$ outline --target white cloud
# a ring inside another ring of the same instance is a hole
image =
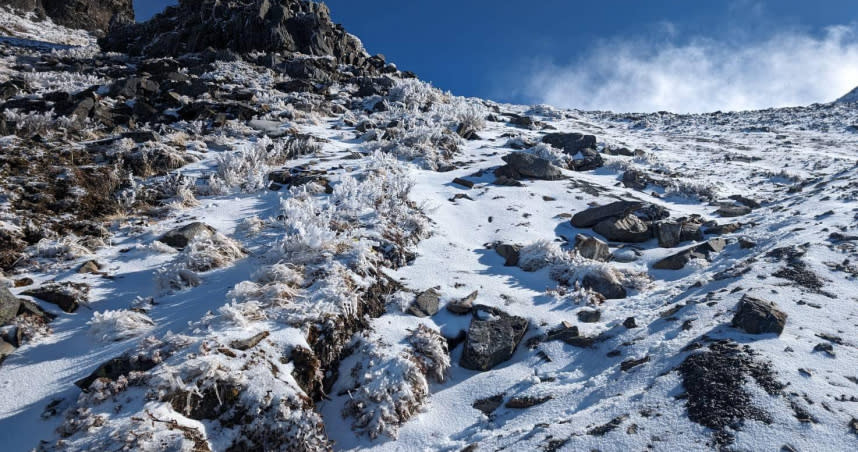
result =
[[[693,112],[741,110],[803,105],[834,100],[858,85],[858,27],[837,26],[828,28],[820,37],[801,32],[779,33],[767,39],[751,43],[740,43],[707,39],[695,39],[686,44],[678,45],[671,42],[608,42],[597,45],[594,50],[572,64],[560,66],[544,61],[535,61],[522,94],[537,102],[578,109],[646,112],[664,110],[675,112]]]

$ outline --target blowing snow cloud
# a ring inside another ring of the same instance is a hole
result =
[[[781,33],[749,45],[706,39],[696,39],[686,44],[617,41],[601,43],[591,52],[573,64],[561,66],[546,61],[535,65],[538,69],[529,75],[524,94],[538,102],[578,109],[646,112],[664,110],[683,113],[692,112],[743,110],[802,105],[832,101],[858,85],[858,27],[837,26],[828,28],[820,37],[797,32]]]

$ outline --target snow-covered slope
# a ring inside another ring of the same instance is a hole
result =
[[[387,76],[338,65],[324,82],[303,79],[245,58],[133,60],[89,48],[51,49],[4,41],[0,82],[26,87],[4,100],[1,235],[23,241],[5,275],[11,293],[48,311],[53,317],[19,307],[2,329],[5,359],[0,366],[0,442],[5,450],[617,450],[855,450],[858,446],[858,224],[858,103],[845,103],[749,112],[690,115],[587,112],[501,104],[452,96],[390,68]],[[58,90],[84,96],[92,85],[96,104],[81,125],[73,115],[32,107]],[[53,281],[74,292],[77,309],[61,309],[44,290]],[[619,201],[636,203],[598,221],[584,221],[591,208]],[[104,184],[116,182],[104,198],[82,174],[107,167]],[[130,76],[158,80],[159,88],[117,93]],[[170,105],[169,91],[178,102],[159,114],[142,111],[139,103]],[[177,73],[206,88],[192,96]],[[137,121],[114,125],[126,109]],[[77,72],[73,63],[94,65],[93,73]],[[669,258],[692,248],[699,251],[687,259]],[[95,199],[115,209],[85,208]],[[50,190],[57,180],[71,180],[63,190]],[[25,74],[21,61],[40,71]]]

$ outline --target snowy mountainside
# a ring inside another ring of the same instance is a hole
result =
[[[6,450],[678,450],[855,450],[858,446],[858,263],[858,107],[853,103],[700,115],[622,114],[500,104],[446,94],[364,51],[318,7],[291,0],[276,3],[294,14],[264,49],[205,48],[173,55],[166,46],[141,57],[102,51],[93,40],[72,40],[81,33],[0,10],[0,24],[13,23],[24,34],[0,42],[0,264],[4,270],[0,295],[0,441]],[[184,10],[210,0],[194,0],[170,10],[143,29],[154,34],[173,21],[192,20]],[[320,23],[319,30],[340,44],[291,47],[308,23]],[[229,8],[244,8],[235,17],[251,16],[262,2],[243,2],[212,12],[229,29]],[[27,40],[78,46],[28,45]]]

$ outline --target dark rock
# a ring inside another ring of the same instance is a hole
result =
[[[681,240],[682,224],[677,222],[663,222],[655,224],[655,233],[660,247],[669,248],[677,246]]]
[[[704,231],[705,234],[720,235],[732,233],[738,231],[743,226],[739,223],[727,223],[727,224],[708,226]]]
[[[463,315],[467,314],[471,312],[473,308],[473,303],[476,299],[478,295],[478,291],[474,291],[465,297],[461,299],[453,300],[446,304],[446,309],[452,313],[458,315]]]
[[[517,266],[519,261],[520,251],[521,247],[517,245],[503,244],[499,244],[494,247],[495,251],[501,256],[505,258],[505,266]]]
[[[549,133],[542,138],[542,142],[563,150],[565,154],[574,155],[583,150],[588,149],[596,150],[596,137],[592,135],[586,135],[579,133]]]
[[[632,329],[637,327],[636,321],[634,317],[627,317],[623,323],[623,326],[628,329]]]
[[[504,394],[499,394],[486,398],[476,400],[472,405],[472,407],[482,412],[487,416],[492,414],[503,402]]]
[[[608,433],[615,430],[622,425],[622,424],[628,417],[627,415],[623,415],[614,418],[607,423],[593,428],[587,431],[587,435],[598,436],[603,436]]]
[[[187,246],[192,240],[200,238],[204,239],[212,237],[216,231],[214,228],[201,222],[194,222],[168,232],[159,238],[158,240],[174,248],[181,249]]]
[[[183,390],[178,390],[166,396],[164,400],[170,403],[175,411],[195,420],[203,420],[216,419],[237,404],[242,388],[233,382],[215,381],[212,385],[200,390],[187,391]]]
[[[598,223],[593,227],[593,231],[600,234],[610,241],[634,243],[644,242],[652,238],[652,232],[647,224],[633,214],[629,214],[623,217],[606,219]]]
[[[49,282],[37,288],[22,292],[23,295],[31,296],[56,305],[66,312],[71,313],[75,311],[79,305],[87,303],[89,288],[88,284],[68,282]]]
[[[0,326],[8,324],[18,316],[23,315],[31,315],[46,321],[50,320],[53,317],[47,313],[36,304],[28,300],[18,298],[13,295],[9,290],[4,287],[0,287]],[[19,345],[14,343],[13,345]]]
[[[603,296],[607,299],[621,299],[626,297],[627,295],[626,289],[617,281],[601,273],[591,272],[582,278],[581,284],[584,288],[589,289]]]
[[[601,312],[598,310],[592,310],[586,309],[578,312],[577,315],[578,320],[583,323],[594,323],[599,321],[601,317]]]
[[[748,295],[744,295],[739,302],[736,313],[732,320],[732,325],[749,333],[754,334],[774,333],[780,335],[784,328],[787,318],[787,314],[779,310],[775,304],[771,302],[755,298]]]
[[[630,370],[633,368],[643,364],[650,361],[649,355],[645,356],[645,357],[637,359],[630,359],[622,362],[620,366],[621,370],[625,372]]]
[[[604,220],[617,217],[622,217],[633,211],[643,207],[643,203],[632,201],[617,201],[602,206],[592,207],[586,210],[576,213],[571,220],[572,225],[579,228],[589,228]]]
[[[417,295],[408,308],[406,312],[418,317],[426,317],[434,315],[439,311],[439,306],[440,294],[436,289],[432,288]]]
[[[752,209],[760,208],[761,204],[755,200],[745,197],[741,195],[731,195],[729,198]]]
[[[496,309],[483,307],[477,307],[474,311],[474,317],[471,322],[460,363],[462,367],[473,370],[486,371],[511,358],[528,327],[528,321],[522,317],[511,316]],[[480,320],[477,316],[484,312],[489,312],[487,320]]]
[[[556,180],[563,177],[562,170],[545,159],[523,152],[513,152],[501,158],[508,164],[499,168],[495,172],[495,176],[505,176],[514,179],[519,179],[527,177],[538,179],[552,180]]]
[[[524,116],[509,114],[511,117],[510,124],[520,127],[531,129],[535,128],[540,124],[529,116]]]
[[[75,382],[74,384],[86,392],[94,381],[100,378],[104,378],[108,380],[114,381],[122,375],[127,375],[131,372],[144,372],[149,370],[157,365],[157,361],[139,354],[138,356],[124,356],[112,359],[101,365],[88,376]]]
[[[494,184],[500,186],[514,186],[519,187],[524,185],[522,183],[512,178],[502,175],[500,175],[495,179]]]
[[[655,263],[653,267],[657,269],[663,269],[678,270],[682,268],[692,259],[710,259],[711,254],[720,252],[726,245],[725,239],[711,239],[705,243],[690,247],[673,255],[667,257]]]
[[[465,179],[459,178],[455,178],[452,182],[459,185],[463,186],[467,188],[473,188],[474,184],[474,182]]]
[[[230,343],[230,347],[235,349],[244,351],[254,347],[270,335],[270,331],[263,331],[249,338],[241,340],[235,340]]]
[[[644,190],[655,181],[642,171],[634,169],[628,169],[623,174],[621,181],[625,187],[626,187],[638,190]]]
[[[600,154],[596,151],[591,149],[586,149],[579,152],[583,157],[573,159],[568,168],[577,171],[591,171],[599,168],[604,165],[604,160]]]
[[[524,409],[529,408],[546,402],[554,398],[550,395],[544,395],[542,396],[517,396],[510,398],[505,405],[505,407],[515,409]]]
[[[581,234],[577,234],[575,238],[575,243],[574,247],[582,257],[598,261],[608,261],[611,256],[610,247],[605,243],[597,238],[588,236]]]

